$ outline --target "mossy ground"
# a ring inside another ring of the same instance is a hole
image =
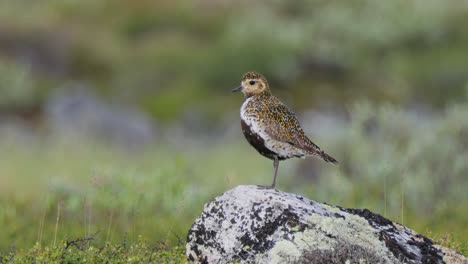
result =
[[[40,246],[38,243],[28,250],[19,250],[10,252],[0,256],[0,263],[101,263],[144,263],[179,264],[186,263],[185,250],[185,246],[179,246],[169,247],[165,244],[161,242],[157,243],[150,243],[141,239],[131,244],[124,243],[113,244],[107,243],[102,246],[94,246],[91,239],[84,238],[66,241],[62,241],[56,246]]]

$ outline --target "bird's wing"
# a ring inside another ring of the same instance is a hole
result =
[[[288,143],[298,148],[311,152],[311,154],[319,153],[321,152],[320,148],[311,141],[305,134],[299,123],[299,122],[294,113],[290,111],[287,107],[278,100],[278,102],[272,106],[270,105],[267,110],[269,117],[265,121],[264,119],[266,129],[265,131],[269,136],[275,140],[283,142]]]

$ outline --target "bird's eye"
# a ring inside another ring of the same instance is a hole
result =
[[[249,82],[250,85],[254,85],[256,82],[252,80],[252,81]]]

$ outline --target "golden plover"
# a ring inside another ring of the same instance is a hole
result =
[[[295,157],[303,158],[314,155],[321,157],[324,161],[336,164],[339,163],[335,159],[327,154],[316,145],[306,136],[297,119],[294,113],[289,110],[281,101],[272,95],[266,78],[261,74],[254,72],[248,72],[242,77],[241,86],[232,90],[232,92],[236,92],[240,91],[244,94],[245,98],[240,110],[241,121],[241,125],[243,133],[248,142],[262,155],[274,161],[274,175],[273,182],[270,188],[275,188],[279,161]]]

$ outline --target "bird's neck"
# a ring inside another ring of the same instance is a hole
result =
[[[246,93],[245,95],[245,99],[247,99],[251,97],[257,98],[261,98],[268,97],[272,96],[272,95],[269,89],[266,89],[261,92],[259,93]]]

